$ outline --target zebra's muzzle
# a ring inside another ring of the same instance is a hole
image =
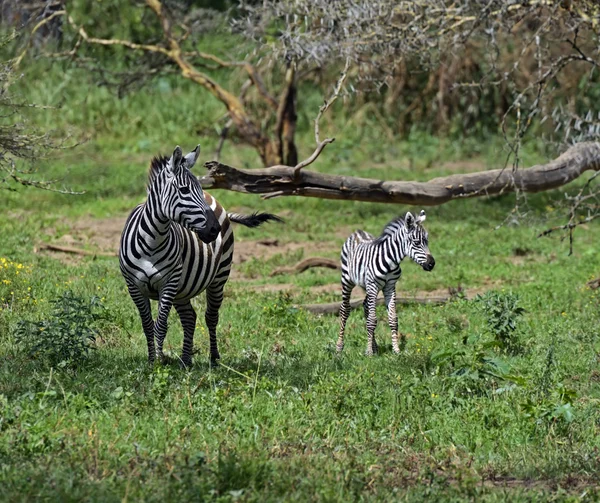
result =
[[[192,229],[204,243],[208,244],[214,241],[218,236],[221,231],[221,226],[218,221],[215,220],[211,226],[208,226],[201,229]]]
[[[427,261],[422,265],[422,268],[426,271],[432,271],[435,265],[435,260],[433,256],[432,255],[428,255],[427,257]]]

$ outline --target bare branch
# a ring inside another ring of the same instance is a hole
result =
[[[586,142],[572,147],[556,159],[546,164],[533,166],[513,173],[502,169],[436,178],[426,182],[385,181],[304,171],[300,180],[295,175],[296,168],[281,165],[263,169],[243,170],[215,162],[204,163],[210,172],[200,180],[204,188],[222,188],[247,193],[264,194],[268,197],[287,196],[291,195],[322,198],[430,206],[442,204],[453,199],[486,195],[494,195],[516,191],[527,192],[538,192],[562,186],[574,180],[589,170],[600,171],[600,143]],[[319,152],[315,151],[311,158],[316,158]],[[483,193],[481,187],[487,187]]]
[[[275,269],[270,275],[273,276],[284,274],[288,274],[301,273],[310,268],[319,267],[323,267],[331,269],[340,269],[339,260],[335,260],[319,257],[311,257],[303,260],[291,267],[283,267]]]
[[[315,119],[315,124],[314,128],[315,134],[315,140],[317,144],[320,144],[319,129],[319,123],[322,116],[331,106],[337,99],[340,95],[341,89],[347,76],[350,65],[350,59],[346,58],[345,65],[337,82],[334,88],[333,94],[330,96],[320,108],[316,118]]]
[[[327,145],[334,142],[336,138],[326,138],[318,144],[315,150],[311,155],[311,156],[298,164],[293,168],[293,175],[294,179],[298,179],[301,170],[315,161],[321,153],[325,147]]]
[[[37,23],[31,31],[28,41],[21,53],[13,62],[14,67],[17,68],[20,64],[22,60],[25,56],[30,46],[33,39],[33,35],[42,27],[47,24],[55,18],[66,14],[66,10],[59,10],[54,12]]]

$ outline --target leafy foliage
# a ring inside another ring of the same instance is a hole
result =
[[[103,317],[103,310],[99,297],[92,297],[89,301],[77,296],[71,291],[67,291],[58,298],[51,301],[54,306],[51,318],[37,322],[25,320],[21,320],[18,324],[15,333],[16,340],[32,358],[44,359],[53,365],[75,367],[87,359],[90,350],[95,342],[98,333],[95,323]]]
[[[436,367],[438,372],[447,370],[450,377],[456,380],[458,384],[457,391],[464,394],[478,394],[491,392],[501,384],[505,386],[512,384],[525,384],[525,379],[511,372],[510,365],[493,351],[496,346],[495,342],[482,343],[477,336],[463,340],[463,344],[449,348],[443,348],[433,351],[430,356],[430,364]],[[504,387],[500,390],[508,389]]]
[[[519,304],[519,297],[513,293],[503,292],[491,291],[477,298],[481,309],[486,316],[488,328],[501,348],[510,351],[514,351],[518,349],[519,343],[516,334],[517,324],[519,317],[526,311]]]

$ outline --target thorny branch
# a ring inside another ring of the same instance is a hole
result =
[[[359,69],[350,87],[361,86],[363,91],[389,92],[398,97],[402,92],[394,89],[395,83],[405,87],[409,67],[430,73],[425,87],[399,114],[401,122],[426,106],[437,109],[440,122],[448,122],[448,108],[455,102],[473,100],[463,116],[472,114],[478,122],[482,113],[480,95],[498,94],[502,99],[491,112],[499,115],[499,124],[506,143],[505,163],[497,178],[479,188],[482,195],[507,176],[514,179],[522,164],[522,144],[534,131],[558,154],[576,142],[600,140],[600,127],[594,116],[600,117],[600,106],[586,95],[586,90],[598,85],[600,62],[600,6],[596,0],[533,0],[525,2],[507,2],[503,0],[384,0],[377,2],[341,0],[264,0],[260,2],[240,2],[245,15],[236,22],[239,30],[259,40],[266,40],[265,33],[273,20],[284,21],[285,26],[277,42],[269,42],[275,58],[285,53],[326,65],[350,59]],[[577,196],[567,199],[572,205],[566,227],[572,233],[575,213],[578,221],[591,221],[599,211],[597,206],[584,204],[594,197],[594,189],[588,187],[590,199]],[[461,66],[460,59],[477,69],[466,73],[466,80],[454,75],[453,82],[445,78],[448,67]],[[519,218],[522,193],[518,191],[513,218]],[[391,72],[402,67],[405,73],[399,78]],[[570,81],[586,85],[566,85]],[[561,105],[566,101],[570,102],[568,108]]]
[[[249,80],[269,107],[275,111],[280,103],[269,91],[256,67],[247,61],[227,61],[217,56],[196,49],[188,50],[183,46],[190,36],[190,29],[182,23],[174,24],[163,3],[158,0],[145,0],[146,5],[154,14],[160,25],[162,40],[158,43],[140,43],[118,38],[103,38],[91,36],[82,25],[76,22],[70,13],[65,14],[68,24],[80,38],[71,51],[63,54],[74,57],[81,47],[83,43],[104,46],[120,46],[146,55],[159,57],[149,70],[126,73],[122,72],[119,76],[126,84],[138,81],[145,76],[161,73],[174,65],[182,76],[207,89],[211,94],[225,105],[231,123],[221,135],[220,149],[229,129],[234,126],[237,134],[247,143],[255,147],[266,166],[283,161],[281,151],[276,145],[283,143],[282,137],[287,134],[286,142],[290,146],[288,150],[295,152],[293,140],[295,128],[295,111],[286,114],[294,119],[285,121],[284,127],[276,129],[274,141],[268,135],[259,121],[251,116],[241,100],[211,77],[197,69],[206,65],[206,60],[221,68],[242,68],[247,74]],[[176,33],[181,27],[184,31],[183,36]]]

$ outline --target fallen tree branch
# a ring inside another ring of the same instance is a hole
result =
[[[586,285],[591,289],[596,289],[600,288],[600,277],[587,282]]]
[[[291,267],[283,267],[275,269],[271,274],[271,276],[286,274],[301,273],[310,268],[317,267],[323,267],[333,269],[340,269],[339,261],[320,257],[310,257],[298,263]]]
[[[430,206],[442,204],[456,198],[500,194],[514,191],[537,192],[557,188],[574,180],[589,170],[600,171],[600,142],[583,142],[573,146],[556,159],[547,163],[516,171],[500,169],[435,178],[426,182],[402,181],[388,181],[302,171],[295,177],[296,167],[278,165],[267,168],[248,170],[239,169],[214,161],[206,162],[205,166],[209,171],[207,175],[199,178],[204,188],[217,188],[255,194],[266,194],[272,197],[291,195],[309,197]]]
[[[45,243],[40,244],[40,249],[44,249],[53,251],[57,251],[65,253],[81,255],[86,256],[93,256],[116,257],[118,253],[110,253],[104,252],[94,251],[71,247],[64,246]]]
[[[429,297],[396,297],[396,306],[403,305],[419,304],[438,305],[442,304],[457,298],[455,295],[447,295],[449,296]],[[297,306],[314,314],[335,314],[336,316],[339,314],[340,304],[339,302],[332,302],[334,303],[316,304],[305,304]],[[356,309],[362,306],[364,298],[358,298],[356,299],[351,299],[350,304],[351,309]],[[384,297],[379,297],[376,301],[377,306],[384,304]]]

